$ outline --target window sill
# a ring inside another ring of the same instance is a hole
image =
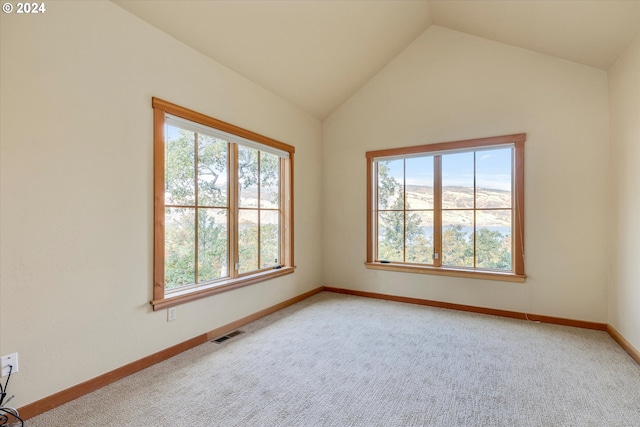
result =
[[[459,268],[443,267],[429,267],[429,266],[394,263],[366,262],[365,264],[366,268],[371,269],[422,274],[440,275],[488,280],[500,281],[517,282],[522,283],[526,281],[526,275],[520,275],[510,272],[504,272],[481,270],[471,270]]]
[[[209,284],[170,294],[164,298],[159,300],[154,300],[150,302],[153,307],[153,311],[164,309],[217,294],[275,278],[293,273],[296,269],[293,267],[283,267],[279,269],[264,271],[234,279],[230,279]]]

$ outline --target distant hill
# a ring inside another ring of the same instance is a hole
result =
[[[511,212],[507,209],[511,209],[511,193],[508,191],[493,189],[477,188],[477,209],[505,209],[497,211],[483,211],[482,216],[478,218],[479,223],[485,223],[493,226],[510,227],[511,221]],[[448,186],[443,188],[443,209],[473,209],[473,188],[457,186]],[[416,185],[406,185],[408,208],[421,210],[433,208],[433,187]],[[469,212],[461,211],[449,211],[446,216],[450,223],[464,225],[469,223]]]

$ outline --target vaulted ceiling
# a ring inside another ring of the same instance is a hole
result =
[[[196,50],[228,67],[320,119],[324,119],[431,25],[437,25],[605,70],[611,66],[640,29],[640,0],[411,0],[391,0],[343,1],[339,0],[149,1],[113,0],[116,4]]]

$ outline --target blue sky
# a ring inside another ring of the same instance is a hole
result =
[[[512,148],[485,149],[476,153],[476,174],[478,187],[505,190],[511,190],[511,166]],[[443,173],[443,185],[456,185],[473,186],[473,153],[468,152],[443,155],[442,163]],[[433,186],[433,156],[426,156],[406,159],[406,179],[408,185],[418,185]],[[390,174],[400,182],[403,182],[403,159],[389,161]]]

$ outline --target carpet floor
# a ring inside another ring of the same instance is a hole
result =
[[[130,426],[526,426],[640,426],[640,367],[604,332],[588,330],[323,292],[241,328],[245,332],[220,344],[211,341],[25,422],[28,427],[79,426],[85,427]]]

